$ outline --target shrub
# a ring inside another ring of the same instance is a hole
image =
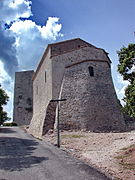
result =
[[[14,122],[10,122],[12,123],[3,123],[3,126],[16,126],[18,125]]]

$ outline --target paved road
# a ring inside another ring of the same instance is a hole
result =
[[[10,127],[12,128],[6,128],[2,127],[0,130],[0,180],[109,180],[106,176],[100,173],[96,170],[86,165],[81,162],[70,157],[67,153],[48,143],[35,139],[31,135],[27,134],[21,129],[17,127],[16,128]]]

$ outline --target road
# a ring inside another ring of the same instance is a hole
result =
[[[75,159],[60,149],[46,142],[38,140],[26,133],[21,129],[17,127],[0,127],[0,180],[110,180],[106,176],[96,170],[81,162]]]

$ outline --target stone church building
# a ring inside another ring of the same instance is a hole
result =
[[[38,66],[32,78],[32,83],[28,84],[32,87],[33,85],[33,94],[31,93],[33,97],[33,112],[29,130],[32,135],[39,136],[44,135],[49,129],[53,129],[56,123],[57,115],[57,102],[51,102],[51,100],[64,98],[67,100],[60,103],[60,110],[59,114],[60,120],[60,125],[61,129],[65,130],[74,129],[96,131],[110,131],[114,130],[119,131],[123,130],[125,127],[125,123],[123,115],[120,110],[120,105],[118,100],[116,94],[112,80],[111,73],[111,62],[106,52],[102,49],[94,46],[78,38],[48,45]],[[28,113],[22,111],[20,116],[16,113],[13,115],[15,120],[17,115],[19,119],[21,117],[18,121],[22,122],[23,117]],[[17,106],[14,99],[14,112]],[[18,91],[15,87],[15,93],[18,94]],[[26,96],[28,95],[23,89]],[[26,80],[22,81],[22,85]],[[15,95],[15,99],[18,97]],[[15,86],[17,82],[16,80]],[[30,76],[31,79],[31,73]],[[23,100],[23,94],[22,97]]]

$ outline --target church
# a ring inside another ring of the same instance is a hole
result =
[[[20,72],[16,73],[14,107],[14,121],[19,124],[23,121],[24,117],[27,125],[27,120],[26,116],[30,113],[31,120],[29,120],[29,132],[35,136],[39,137],[46,134],[49,129],[54,129],[57,124],[57,109],[58,103],[50,100],[61,99],[66,99],[66,101],[60,102],[59,106],[60,106],[59,112],[60,126],[61,130],[83,130],[97,132],[122,131],[125,127],[125,123],[123,115],[120,109],[120,105],[115,92],[111,74],[111,62],[105,50],[96,47],[81,39],[77,38],[61,42],[50,44],[47,47],[35,72],[30,72],[29,78],[24,78],[24,81],[21,81],[21,86],[26,83],[25,81],[29,80],[28,90],[32,88],[31,94],[28,93],[22,89],[21,96],[21,100],[23,103],[22,111],[19,110],[20,106],[18,102],[19,94],[16,85],[20,80],[16,77],[21,73],[26,73],[24,72]],[[31,99],[32,112],[28,112],[26,107],[28,103],[28,98]],[[28,77],[29,70],[27,74]]]

